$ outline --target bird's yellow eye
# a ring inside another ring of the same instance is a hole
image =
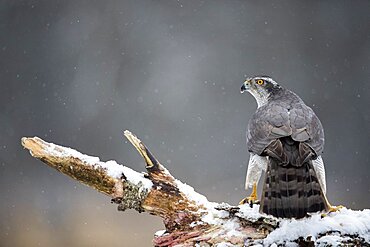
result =
[[[258,85],[263,85],[264,81],[262,79],[258,79],[257,82]]]

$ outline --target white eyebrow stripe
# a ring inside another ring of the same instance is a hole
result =
[[[272,78],[268,77],[257,77],[262,79],[268,81],[274,85],[278,85],[277,84]]]

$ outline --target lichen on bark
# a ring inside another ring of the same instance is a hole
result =
[[[145,188],[141,181],[137,184],[132,183],[128,181],[127,180],[124,184],[124,188],[123,188],[125,192],[122,197],[116,197],[111,200],[112,203],[120,204],[118,206],[118,210],[120,211],[124,211],[128,209],[133,209],[141,213],[145,211],[145,210],[142,206],[142,204],[145,198],[147,198],[148,192],[149,194],[149,189]]]

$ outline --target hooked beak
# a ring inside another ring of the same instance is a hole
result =
[[[243,93],[249,89],[249,83],[250,82],[246,81],[242,84],[241,89],[241,91],[239,92]]]

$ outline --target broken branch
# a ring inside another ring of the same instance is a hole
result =
[[[313,214],[310,218],[299,220],[284,220],[265,215],[261,215],[258,211],[259,205],[245,205],[234,207],[224,203],[219,204],[210,202],[191,187],[174,178],[166,168],[155,158],[144,144],[134,135],[128,131],[124,131],[125,136],[145,160],[147,173],[143,174],[112,161],[102,162],[99,158],[86,155],[72,149],[46,142],[37,137],[29,138],[22,138],[22,145],[30,151],[31,155],[64,174],[112,198],[112,202],[117,203],[119,210],[134,209],[140,212],[144,211],[162,218],[166,228],[164,232],[155,236],[153,242],[155,246],[193,246],[197,244],[201,246],[240,246],[260,244],[267,245],[274,243],[280,244],[295,243],[299,245],[308,244],[324,244],[328,241],[335,241],[339,244],[352,244],[364,246],[369,245],[370,235],[370,210],[354,211],[345,208],[338,212],[323,218],[318,214]]]

